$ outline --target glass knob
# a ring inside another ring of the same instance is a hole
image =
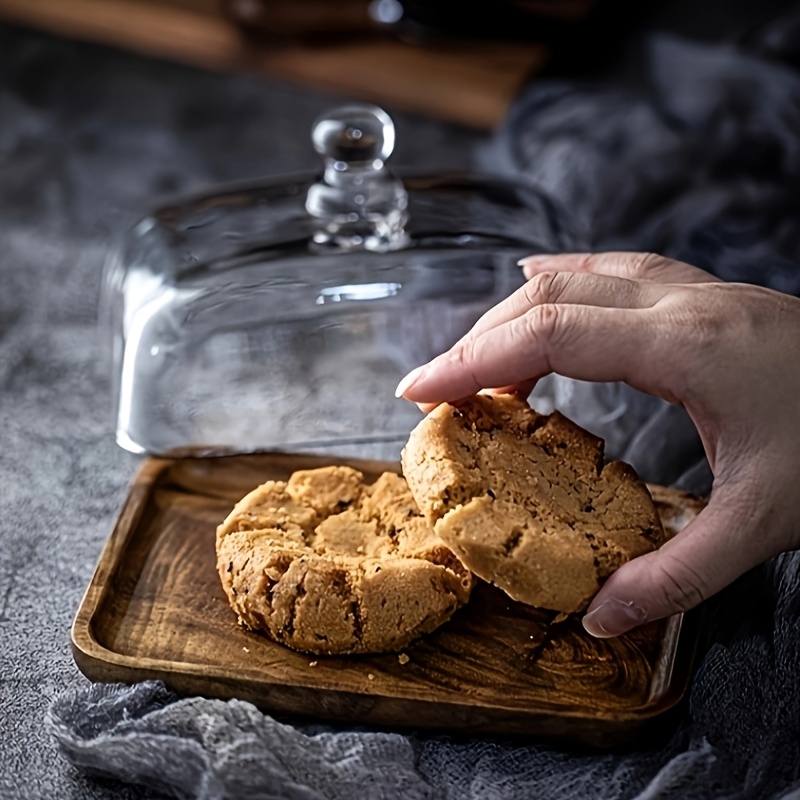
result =
[[[380,169],[393,150],[395,142],[395,127],[389,115],[380,108],[372,105],[352,105],[336,109],[318,118],[313,125],[312,138],[316,151],[326,159],[346,164],[353,163],[360,165],[371,164],[376,169]]]
[[[322,177],[309,188],[305,208],[318,222],[313,239],[317,246],[345,250],[364,249],[378,251],[388,251],[404,246],[407,240],[404,227],[407,220],[407,194],[402,182],[391,174],[384,164],[395,147],[395,127],[389,115],[375,105],[351,105],[335,109],[319,117],[312,127],[312,139],[315,149],[324,158],[325,168]]]

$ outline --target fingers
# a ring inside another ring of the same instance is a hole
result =
[[[547,372],[529,372],[532,353],[525,351],[532,346],[547,344],[546,332],[537,329],[549,325],[549,319],[558,313],[555,306],[582,305],[604,308],[651,308],[668,293],[668,288],[648,283],[599,275],[566,273],[541,273],[484,315],[467,335],[460,340],[449,352],[430,363],[409,373],[398,386],[396,394],[417,403],[426,414],[441,401],[458,399],[480,389],[499,388],[529,395],[538,378]],[[464,371],[476,370],[470,390],[459,394],[460,389],[453,385],[445,397],[440,390],[429,393],[432,373],[439,371],[439,382],[450,379],[459,367]],[[500,367],[507,362],[514,362],[513,379],[499,384],[489,382],[487,367]],[[602,342],[598,340],[589,346],[594,351]],[[534,312],[534,308],[545,308],[549,311]],[[477,363],[473,364],[473,355],[477,355]],[[623,331],[617,331],[617,337],[624,335]],[[487,335],[494,330],[497,334]]]
[[[634,387],[662,397],[674,403],[675,399],[661,382],[665,355],[659,352],[675,343],[661,336],[661,324],[648,310],[608,308],[580,305],[545,304],[536,306],[510,321],[472,337],[467,337],[449,351],[409,374],[398,387],[397,393],[416,403],[438,403],[457,400],[484,389],[520,385],[553,372],[576,379],[591,381],[625,381]]]
[[[519,316],[535,306],[551,303],[590,305],[604,307],[636,308],[651,307],[665,295],[666,289],[657,285],[618,277],[565,271],[561,272],[539,272],[512,294],[485,313],[473,327],[467,336],[474,336]]]
[[[607,253],[598,255],[570,255],[533,257],[525,261],[535,274],[527,283],[484,315],[467,335],[446,354],[405,377],[398,386],[396,394],[417,403],[425,412],[444,400],[454,400],[483,388],[531,386],[546,372],[529,371],[531,359],[542,353],[525,353],[524,347],[549,344],[548,336],[536,327],[548,326],[550,318],[561,315],[556,309],[568,306],[588,306],[606,309],[651,309],[675,288],[674,284],[660,283],[656,278],[693,282],[715,280],[709,274],[688,265],[651,255],[632,253]],[[497,347],[497,373],[504,374],[502,364],[512,359],[517,365],[512,379],[499,384],[489,382],[490,345]],[[566,353],[564,375],[585,380],[619,380],[611,377],[599,378],[584,377],[581,365],[569,366],[570,355]],[[613,338],[608,342],[591,341],[587,343],[589,355],[596,355],[600,344],[613,348],[627,330],[609,331]],[[455,376],[460,370],[462,380],[447,391],[431,383],[432,374],[437,373],[439,378]],[[633,369],[634,387],[651,391],[637,376]],[[494,329],[502,330],[502,335],[484,338]],[[564,271],[553,272],[543,269],[548,265],[555,268],[565,267]],[[606,353],[619,362],[624,353]],[[472,381],[464,380],[471,369]],[[456,394],[468,385],[471,390]],[[537,308],[549,310],[534,313]],[[609,372],[607,360],[604,374]],[[469,354],[479,354],[477,360]]]
[[[685,263],[654,254],[630,252],[590,253],[577,254],[539,255],[522,259],[519,263],[525,275],[529,279],[543,272],[564,272],[585,273],[661,283],[696,283],[719,282],[718,278],[705,271]]]
[[[780,548],[771,546],[771,537],[753,535],[760,526],[752,511],[759,505],[754,501],[749,510],[730,492],[714,494],[706,509],[683,531],[656,551],[630,561],[611,576],[593,600],[583,620],[584,627],[592,635],[603,638],[619,635],[639,625],[691,609],[726,586],[749,569],[779,552]]]

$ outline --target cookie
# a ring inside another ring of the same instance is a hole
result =
[[[473,573],[504,590],[511,598],[535,606],[572,614],[585,608],[604,580],[628,560],[659,547],[666,537],[649,491],[629,465],[619,462],[603,463],[603,442],[560,414],[540,415],[517,397],[480,394],[454,405],[442,404],[421,421],[412,432],[402,454],[403,471],[416,502],[436,532]]]
[[[242,624],[296,650],[317,654],[374,653],[401,650],[420,635],[434,631],[467,601],[476,579],[439,539],[419,511],[402,476],[386,472],[368,487],[361,472],[348,467],[337,466],[295,472],[287,482],[266,482],[242,499],[217,529],[217,568],[228,599]]]

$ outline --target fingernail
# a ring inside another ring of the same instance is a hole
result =
[[[395,397],[400,398],[404,395],[406,391],[412,387],[421,377],[424,370],[424,365],[414,369],[401,379],[395,391]]]
[[[517,265],[523,267],[540,259],[543,256],[537,255],[530,255],[532,256],[527,256],[518,260]]]
[[[608,638],[620,635],[646,622],[646,612],[629,601],[623,601],[616,598],[611,598],[604,601],[596,608],[584,616],[582,620],[583,627],[588,633],[597,638]]]

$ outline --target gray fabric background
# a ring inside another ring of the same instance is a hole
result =
[[[69,626],[139,461],[115,445],[104,351],[95,322],[103,261],[114,236],[135,221],[147,208],[173,194],[225,181],[317,167],[308,135],[313,118],[344,98],[243,76],[208,74],[100,48],[67,42],[9,27],[0,27],[0,721],[0,799],[142,797],[142,792],[87,781],[66,764],[43,725],[46,707],[61,691],[86,685],[69,654]],[[394,162],[439,170],[468,166],[480,135],[390,109],[400,136]]]

